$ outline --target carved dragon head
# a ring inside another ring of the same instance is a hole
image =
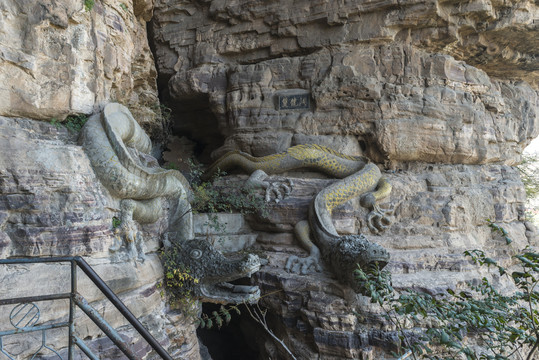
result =
[[[258,256],[251,254],[245,255],[240,258],[233,259],[226,257],[205,240],[190,240],[176,243],[166,251],[173,255],[175,264],[181,264],[182,268],[189,269],[189,274],[199,281],[189,283],[191,295],[206,302],[221,303],[229,303],[256,302],[260,297],[260,291],[258,286],[240,285],[230,283],[241,278],[249,277],[260,269],[261,264]]]
[[[354,270],[359,266],[366,271],[371,267],[376,264],[380,270],[389,262],[390,256],[386,249],[379,245],[368,241],[364,235],[348,235],[336,237],[332,247],[328,247],[323,253],[323,258],[326,264],[328,264],[334,274],[338,274],[341,280],[351,286],[357,293],[360,289],[354,274]]]

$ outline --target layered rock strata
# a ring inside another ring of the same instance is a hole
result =
[[[385,171],[384,176],[394,185],[390,199],[380,206],[394,208],[394,224],[382,235],[369,235],[365,219],[367,211],[356,202],[351,202],[334,212],[334,222],[339,233],[365,233],[368,239],[385,247],[391,253],[391,260],[387,267],[393,275],[394,286],[398,289],[409,287],[435,295],[443,293],[447,289],[458,289],[465,286],[465,282],[491,275],[493,283],[502,288],[508,286],[506,281],[492,274],[481,271],[462,255],[465,250],[477,248],[483,249],[505,266],[510,267],[512,254],[530,244],[537,244],[537,231],[530,225],[523,222],[525,194],[517,170],[507,165],[433,165],[416,162],[396,171]],[[269,261],[255,277],[264,295],[260,303],[270,309],[273,329],[299,359],[336,358],[391,359],[382,349],[395,351],[399,342],[395,327],[383,318],[379,308],[341,284],[341,277],[327,270],[305,276],[283,272],[288,256],[306,256],[305,250],[299,248],[291,230],[298,221],[305,219],[309,204],[316,193],[335,181],[331,179],[301,178],[293,177],[294,189],[289,197],[269,208],[269,216],[263,218],[252,216],[250,222],[259,234],[256,245]],[[286,357],[279,345],[264,337],[261,328],[255,326],[246,332],[258,334],[251,339],[257,342],[265,357]],[[514,242],[508,247],[504,239],[492,233],[486,222],[487,218],[503,224]],[[220,180],[217,186],[228,187],[242,186],[245,176],[229,176]],[[284,177],[272,177],[271,181],[284,181]]]
[[[371,156],[379,160],[467,163],[514,162],[521,150],[520,143],[529,142],[537,133],[536,112],[537,106],[536,83],[537,65],[531,44],[536,44],[538,9],[534,3],[502,4],[480,1],[475,6],[466,7],[460,3],[437,2],[397,4],[391,3],[349,3],[343,6],[328,2],[281,2],[269,5],[258,2],[217,2],[205,3],[166,1],[158,1],[152,27],[160,76],[167,84],[173,101],[189,103],[199,101],[210,110],[221,133],[227,137],[225,145],[214,157],[236,147],[259,156],[281,151],[293,145],[310,141],[320,141],[329,146],[332,139],[311,138],[317,136],[359,137]],[[305,95],[309,103],[302,107],[284,107],[278,103],[287,95]],[[474,55],[491,39],[504,36],[504,42],[490,44],[491,52],[482,52],[483,60]],[[190,130],[203,141],[208,128],[196,127]],[[499,62],[504,62],[503,77],[500,69]]]
[[[411,287],[436,294],[484,275],[462,257],[462,251],[481,247],[509,267],[512,253],[528,244],[537,245],[536,230],[524,220],[525,195],[516,168],[523,148],[539,133],[538,66],[536,56],[539,10],[535,2],[470,1],[377,2],[283,1],[272,3],[257,1],[190,1],[158,0],[151,25],[160,87],[179,113],[174,126],[179,133],[196,141],[201,161],[213,160],[231,150],[240,150],[255,156],[274,154],[298,144],[316,143],[350,155],[365,155],[378,164],[394,188],[386,206],[395,208],[393,225],[381,236],[370,235],[364,221],[366,213],[353,201],[335,212],[334,221],[340,233],[363,233],[389,250],[393,259],[389,264],[396,288]],[[306,255],[293,238],[292,229],[296,222],[305,219],[311,198],[334,180],[310,173],[293,173],[271,178],[270,182],[292,178],[295,185],[289,198],[272,206],[268,218],[253,218],[250,225],[260,234],[256,245],[267,254],[269,262],[258,274],[258,283],[267,295],[261,302],[270,309],[272,327],[299,358],[347,358],[384,359],[398,341],[394,329],[383,320],[377,309],[342,285],[328,272],[306,276],[285,273],[282,269],[289,255]],[[266,357],[285,357],[282,348],[261,334],[252,338]],[[490,232],[485,219],[501,223],[515,240],[511,248]],[[229,175],[219,181],[222,187],[242,186],[244,179]],[[507,285],[494,277],[495,284]]]
[[[146,241],[139,258],[133,258],[123,250],[111,252],[115,237],[112,220],[119,214],[119,201],[111,196],[98,180],[85,153],[77,143],[78,134],[65,128],[60,124],[72,121],[71,115],[88,115],[99,111],[106,104],[114,100],[128,105],[141,125],[155,138],[164,138],[162,119],[159,115],[155,65],[147,42],[146,23],[152,16],[153,2],[142,0],[129,1],[8,0],[0,2],[0,181],[0,258],[41,257],[71,255],[82,255],[174,358],[199,359],[198,342],[190,319],[180,312],[170,310],[158,286],[164,274],[157,252],[167,224],[166,219],[140,228]],[[3,298],[68,292],[70,271],[67,265],[0,266],[0,292]],[[157,358],[147,344],[83,275],[79,274],[78,290],[135,350],[138,358]],[[113,359],[124,357],[119,351],[82,312],[78,311],[75,318],[76,333],[102,358]],[[41,343],[41,333],[2,337],[3,349],[20,358],[29,358]],[[68,305],[66,301],[40,302],[41,315],[38,325],[67,320]],[[66,359],[67,331],[60,329],[47,331],[47,345],[57,350]],[[11,305],[0,308],[2,330],[10,330]],[[54,357],[53,353],[47,350],[42,355]],[[75,358],[84,358],[77,351]]]
[[[145,252],[140,255],[141,259],[133,259],[123,250],[113,252],[109,251],[115,240],[112,218],[119,214],[119,200],[112,197],[98,181],[82,148],[74,143],[76,136],[65,129],[38,121],[1,117],[0,122],[0,147],[3,153],[11,156],[0,156],[0,253],[2,258],[82,255],[127,306],[175,358],[199,359],[197,341],[192,320],[168,308],[158,286],[163,276],[163,271],[157,251],[160,247],[161,236],[168,226],[166,217],[154,224],[146,225],[141,229],[145,242]],[[3,298],[40,295],[69,292],[70,276],[69,265],[42,265],[0,266],[1,291]],[[91,304],[135,348],[140,358],[156,358],[147,344],[86,277],[79,274],[78,290]],[[95,352],[108,359],[121,358],[121,353],[82,312],[78,310],[75,320],[76,332]],[[36,333],[39,337],[8,336],[3,338],[4,349],[12,354],[26,356],[41,343],[41,333]],[[41,311],[40,324],[67,320],[68,304],[65,300],[39,303]],[[54,330],[47,333],[48,345],[64,354],[68,331]],[[10,311],[13,305],[2,306],[0,323],[8,331]]]
[[[5,0],[0,5],[0,100],[0,115],[47,120],[55,118],[61,122],[67,115],[92,113],[110,101],[120,102],[130,107],[135,116],[153,136],[162,133],[163,125],[155,112],[159,107],[156,88],[156,72],[146,35],[146,22],[151,16],[151,3],[143,0],[129,1],[91,1],[91,9],[85,7],[85,1],[51,0],[40,1],[28,0]]]

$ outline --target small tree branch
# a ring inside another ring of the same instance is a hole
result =
[[[244,303],[244,304],[248,311],[251,317],[264,328],[267,333],[284,349],[292,360],[297,360],[290,350],[282,340],[278,338],[268,326],[266,321],[265,314],[260,308],[258,303],[256,303],[257,308],[258,312],[254,309],[252,309],[248,304]]]

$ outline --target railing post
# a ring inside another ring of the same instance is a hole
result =
[[[90,307],[84,299],[77,294],[77,266],[81,269],[134,328],[148,343],[157,354],[164,360],[173,360],[170,355],[139,321],[83,258],[79,256],[71,257],[24,258],[16,259],[0,259],[0,265],[69,262],[71,266],[71,293],[40,295],[7,299],[0,299],[0,305],[46,301],[64,299],[69,299],[69,321],[41,326],[35,326],[31,328],[18,329],[7,331],[0,331],[0,353],[4,354],[14,360],[11,356],[4,351],[2,340],[3,336],[36,331],[42,331],[54,328],[68,327],[68,360],[74,360],[74,345],[78,346],[90,359],[98,359],[84,343],[81,339],[77,338],[74,327],[75,314],[77,305],[82,305],[81,309],[98,325],[107,325],[101,328],[110,339],[131,359],[135,359],[135,356],[116,331],[108,325],[94,309]]]
[[[75,260],[70,260],[71,268],[71,291],[69,313],[69,333],[68,360],[73,360],[73,346],[75,342],[74,339],[75,334],[74,333],[74,319],[76,307],[75,301],[74,297],[77,292],[77,264]]]
[[[85,260],[81,257],[76,256],[75,260],[80,268],[93,282],[100,290],[119,311],[148,343],[161,357],[164,360],[173,360],[171,356],[138,320],[118,297],[106,284]]]

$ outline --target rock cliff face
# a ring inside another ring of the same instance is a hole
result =
[[[85,10],[84,1],[50,0],[39,1],[27,0],[5,0],[0,5],[0,59],[2,66],[0,73],[0,81],[3,85],[0,91],[0,115],[32,118],[41,120],[62,119],[71,114],[90,114],[111,101],[121,102],[130,107],[139,120],[152,135],[162,132],[162,126],[157,119],[152,107],[158,106],[153,58],[148,46],[145,21],[151,17],[151,2],[142,0],[134,1],[96,1],[90,11]]]
[[[114,240],[112,217],[118,214],[119,200],[112,197],[97,179],[73,132],[51,124],[72,115],[97,113],[110,101],[125,104],[159,147],[169,131],[158,111],[158,91],[174,111],[174,143],[169,145],[168,162],[194,154],[207,163],[229,150],[238,149],[256,156],[271,154],[298,144],[317,143],[350,155],[367,155],[393,184],[393,192],[383,206],[395,208],[393,225],[382,235],[373,236],[365,224],[365,210],[354,200],[335,211],[335,227],[343,234],[363,233],[389,250],[393,259],[388,266],[397,288],[411,286],[434,294],[482,275],[460,256],[464,249],[483,248],[510,267],[512,251],[537,242],[534,228],[524,221],[524,191],[514,164],[518,162],[522,148],[539,134],[538,64],[539,14],[537,2],[502,0],[446,1],[292,1],[98,0],[87,10],[82,0],[2,0],[0,8],[0,257],[82,255],[175,358],[200,359],[195,329],[182,313],[169,310],[156,287],[163,275],[157,253],[166,225],[165,219],[141,228],[146,241],[138,259],[110,250]],[[199,237],[210,237],[226,251],[254,244],[268,262],[254,279],[266,295],[260,303],[267,308],[269,325],[299,359],[384,359],[397,341],[394,328],[381,317],[377,308],[339,283],[339,277],[327,271],[306,276],[286,273],[283,269],[288,255],[305,255],[292,234],[293,225],[306,218],[308,204],[317,192],[335,180],[309,173],[291,173],[274,179],[294,178],[294,189],[288,198],[270,206],[269,216],[262,218],[222,216],[229,223],[224,234],[211,234],[202,215],[195,226]],[[0,293],[15,296],[35,295],[45,283],[44,292],[63,292],[70,276],[66,265],[0,267]],[[78,281],[81,292],[135,347],[139,358],[154,358],[148,347],[83,277]],[[77,314],[78,334],[106,359],[122,358],[120,354],[86,317]],[[256,325],[241,319],[245,338],[263,358],[285,358],[283,350]],[[3,338],[3,347],[24,359],[41,339]],[[66,303],[43,303],[41,322],[66,318]],[[503,224],[514,240],[512,249],[490,233],[486,217]],[[246,175],[228,175],[216,185],[224,188],[243,186]],[[60,344],[67,334],[55,330],[48,335],[48,344]],[[1,307],[0,324],[9,324],[9,308]]]
[[[75,255],[83,256],[165,348],[176,358],[199,358],[199,349],[194,327],[182,313],[170,310],[157,287],[163,276],[163,270],[158,255],[161,235],[166,228],[166,220],[142,228],[146,242],[140,258],[131,258],[123,251],[109,251],[115,240],[112,223],[113,216],[118,216],[119,204],[99,182],[84,151],[77,144],[78,134],[60,125],[66,116],[99,112],[106,103],[119,101],[130,106],[137,119],[156,138],[164,138],[163,125],[155,110],[158,106],[155,67],[146,36],[146,22],[152,15],[152,1],[97,1],[91,10],[85,10],[83,1],[58,0],[30,1],[9,0],[0,2],[0,161],[0,258]],[[69,265],[48,265],[0,266],[0,292],[3,298],[52,294],[69,292],[70,274]],[[117,328],[124,339],[133,345],[138,358],[157,358],[147,344],[88,280],[79,273],[78,290],[113,327]],[[76,333],[102,358],[111,359],[124,358],[120,352],[82,312],[78,310],[75,320]],[[3,349],[18,358],[29,358],[41,345],[41,331],[28,336],[7,336],[2,338]],[[40,303],[40,324],[67,320],[68,304],[63,300]],[[66,359],[67,330],[57,329],[48,331],[46,344],[57,350]],[[11,330],[9,316],[14,304],[0,308],[1,331]],[[53,353],[47,350],[43,355],[52,357]],[[74,358],[85,358],[78,351]],[[54,118],[57,125],[49,124]]]
[[[196,153],[206,163],[230,150],[241,150],[258,157],[278,152],[296,144],[317,143],[351,155],[366,155],[381,167],[394,188],[385,206],[395,207],[394,223],[382,236],[371,235],[364,223],[365,213],[356,202],[347,204],[334,215],[336,226],[341,233],[365,233],[369,239],[386,247],[391,254],[390,268],[397,288],[411,286],[434,294],[482,275],[460,255],[465,249],[483,248],[510,267],[510,253],[529,244],[537,244],[534,227],[524,221],[525,195],[516,169],[510,167],[518,162],[523,148],[539,134],[538,65],[536,57],[539,9],[534,1],[407,1],[351,1],[345,2],[323,1],[191,1],[157,0],[151,27],[159,76],[159,87],[178,113],[174,126],[179,135],[185,135],[198,142]],[[327,272],[304,277],[283,272],[284,263],[290,254],[305,254],[296,244],[291,231],[297,221],[305,219],[309,202],[315,193],[333,181],[305,173],[293,173],[295,186],[289,198],[271,207],[270,216],[250,223],[259,234],[256,245],[266,253],[269,261],[256,278],[268,295],[261,302],[270,309],[273,329],[299,358],[348,358],[383,359],[396,342],[394,329],[381,318],[375,309]],[[510,249],[486,227],[486,218],[502,223],[516,241]],[[261,335],[252,335],[264,357],[285,356],[275,343]],[[246,178],[229,175],[220,181],[223,187],[240,186]],[[353,309],[364,315],[360,320],[352,315]],[[256,326],[247,332],[257,334]]]
[[[124,251],[110,252],[115,239],[112,223],[112,216],[118,216],[119,200],[111,197],[97,179],[82,148],[74,143],[77,135],[50,124],[29,119],[0,117],[0,146],[3,154],[10,155],[0,157],[0,253],[2,258],[17,257],[34,257],[76,255],[83,256],[134,314],[171,353],[179,358],[198,358],[198,345],[193,325],[180,313],[169,310],[157,286],[164,273],[157,254],[161,235],[166,229],[166,220],[144,227],[145,249],[140,258],[130,258]],[[69,265],[41,265],[0,266],[2,298],[7,298],[69,292],[70,276]],[[78,290],[114,328],[118,328],[125,339],[135,346],[139,358],[154,358],[148,345],[85,276],[79,276]],[[75,327],[79,337],[85,340],[92,350],[107,359],[121,358],[122,354],[80,310],[75,318]],[[9,336],[3,339],[4,348],[12,354],[19,354],[25,358],[37,350],[41,333],[38,338]],[[40,302],[41,318],[39,323],[66,320],[69,306],[66,301]],[[47,333],[48,344],[66,356],[67,332],[58,330]],[[4,330],[9,330],[11,306],[2,306],[0,321]]]
[[[378,3],[294,2],[281,1],[270,5],[260,2],[214,2],[204,4],[161,0],[157,4],[153,29],[160,77],[167,80],[171,98],[175,101],[192,102],[194,98],[206,101],[226,141],[220,152],[237,147],[259,156],[281,151],[294,144],[316,140],[313,136],[360,136],[370,156],[378,160],[417,161],[472,164],[495,162],[515,162],[523,144],[529,142],[537,133],[537,95],[534,87],[537,81],[537,64],[533,50],[538,38],[537,6],[532,2],[514,4],[477,1],[473,6],[450,2],[409,2],[405,5],[389,2]],[[307,106],[293,109],[279,106],[278,97],[303,93],[311,100]],[[497,36],[512,40],[495,42]],[[191,131],[205,133],[202,127]],[[320,140],[331,146],[331,139]],[[503,72],[497,62],[504,62]],[[348,151],[357,151],[353,144]]]

